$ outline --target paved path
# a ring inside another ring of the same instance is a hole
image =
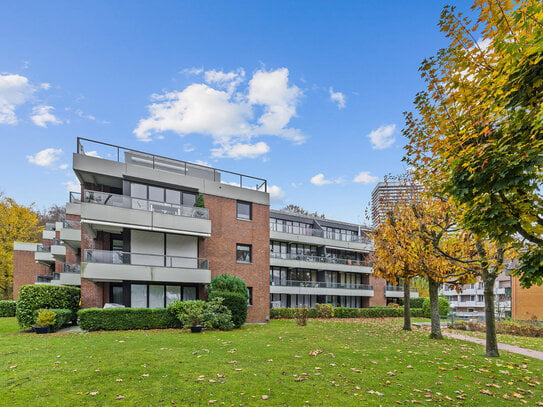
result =
[[[543,352],[524,348],[522,347],[511,345],[506,344],[498,343],[498,349],[506,351],[516,353],[521,355],[543,360]],[[481,338],[474,337],[466,335],[448,332],[442,332],[444,336],[456,339],[468,341],[475,343],[480,344],[484,346],[486,343],[485,339]]]

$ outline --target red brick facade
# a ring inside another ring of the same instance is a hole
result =
[[[386,280],[377,276],[371,275],[370,278],[370,282],[373,286],[374,292],[374,296],[369,299],[369,306],[386,306],[386,301],[385,290]]]
[[[204,195],[205,206],[209,209],[212,230],[211,237],[200,240],[199,257],[209,258],[209,266],[212,272],[212,277],[226,273],[238,276],[243,279],[248,287],[252,287],[253,297],[253,305],[249,307],[247,322],[258,323],[266,322],[269,318],[269,288],[270,284],[269,275],[270,266],[269,243],[270,239],[269,230],[269,206],[252,203],[252,221],[237,219],[236,200],[208,195]],[[252,245],[252,264],[236,263],[236,247],[237,243]]]
[[[13,255],[14,256],[13,263],[14,270],[13,277],[13,299],[17,300],[18,293],[21,286],[36,283],[38,275],[51,275],[50,267],[35,262],[35,251],[26,251],[14,250]]]

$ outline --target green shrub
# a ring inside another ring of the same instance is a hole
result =
[[[234,325],[232,321],[232,314],[230,310],[223,303],[223,297],[217,297],[206,303],[203,314],[204,320],[204,326],[209,329],[217,329],[227,331],[233,329]]]
[[[333,316],[336,318],[356,318],[360,316],[360,309],[356,308],[339,307],[335,307],[333,310]]]
[[[54,332],[58,331],[61,327],[69,323],[72,319],[72,311],[68,309],[40,309],[34,311],[34,317],[37,324],[41,326],[37,321],[39,315],[40,315],[44,312],[52,313],[55,317],[53,323],[47,325],[51,326],[50,331]]]
[[[208,300],[212,300],[215,298],[220,297],[224,298],[222,304],[226,306],[230,311],[232,316],[232,320],[234,327],[238,328],[242,326],[245,322],[247,317],[247,295],[242,294],[238,292],[222,291],[213,291],[212,293],[208,293]]]
[[[422,308],[412,308],[410,309],[411,313],[411,316],[414,317],[425,317],[425,314]]]
[[[446,298],[442,297],[438,297],[438,305],[439,315],[442,316],[446,316],[449,314],[450,304],[448,300]],[[430,300],[429,298],[425,298],[422,305],[423,313],[424,311],[424,316],[429,318],[430,316]]]
[[[56,320],[56,315],[54,311],[46,309],[41,309],[43,310],[37,310],[37,316],[35,319],[36,325],[39,327],[45,327],[52,326],[55,324]]]
[[[294,308],[272,308],[270,311],[270,318],[273,319],[290,319],[294,318],[294,314],[295,310]]]
[[[413,308],[422,308],[423,302],[428,298],[426,297],[421,297],[417,298],[410,298],[410,307]]]
[[[204,208],[205,206],[204,202],[204,198],[202,194],[199,194],[197,197],[194,205],[195,207]]]
[[[206,303],[200,300],[192,300],[190,301],[175,301],[170,304],[177,303],[169,309],[175,309],[176,315],[180,322],[182,328],[187,328],[204,324],[204,310]]]
[[[238,293],[245,296],[247,303],[248,297],[248,291],[246,285],[244,281],[238,277],[232,275],[226,274],[221,275],[217,276],[212,279],[208,288],[208,297],[210,296],[217,297],[214,293],[219,291],[224,292],[224,291]]]
[[[72,313],[71,321],[75,322],[77,317],[77,312],[79,308],[80,294],[80,289],[73,287],[45,285],[25,285],[20,288],[19,295],[17,302],[17,309],[16,314],[19,325],[23,328],[31,327],[35,323],[34,315],[34,311],[40,309],[70,309]]]
[[[295,311],[296,324],[299,326],[306,326],[307,324],[307,320],[309,313],[309,309],[311,308],[308,308],[304,306],[305,307],[296,308]]]
[[[318,318],[332,318],[334,315],[334,307],[330,304],[325,304],[315,303],[316,307],[317,313]]]
[[[102,330],[122,330],[153,329],[181,328],[179,320],[168,309],[160,308],[153,309],[145,308],[111,308],[107,309],[97,308],[82,309],[78,312],[79,320],[79,324],[82,329],[91,331]]]
[[[16,316],[16,301],[8,300],[0,300],[0,317],[12,317]]]
[[[371,308],[360,308],[360,317],[369,318],[397,317],[403,317],[403,308],[381,307],[373,307]]]
[[[509,321],[498,321],[496,324],[497,333],[506,334],[529,337],[534,337],[543,338],[543,326],[539,326],[534,323],[529,322]]]

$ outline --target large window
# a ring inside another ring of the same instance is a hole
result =
[[[131,308],[163,308],[169,306],[167,305],[176,300],[180,300],[184,301],[197,299],[197,286],[168,285],[164,284],[131,284],[130,286]],[[115,299],[122,299],[122,287],[119,287],[119,291],[113,291]]]
[[[136,183],[130,183],[130,197],[148,200],[156,202],[163,202],[174,205],[193,207],[198,193],[193,192],[183,191]]]
[[[237,217],[238,219],[247,220],[251,220],[252,218],[252,205],[250,202],[238,201],[237,202]]]
[[[252,263],[252,245],[237,244],[236,249],[236,261],[239,263]]]

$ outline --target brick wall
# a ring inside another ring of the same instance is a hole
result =
[[[50,275],[51,273],[49,267],[35,262],[35,251],[26,251],[14,250],[13,255],[14,255],[13,264],[14,268],[13,279],[13,298],[17,299],[19,290],[22,285],[35,284],[37,280],[37,275]]]
[[[533,286],[528,289],[521,288],[520,281],[516,278],[512,278],[512,319],[527,320],[535,318],[539,320],[543,320],[543,286]]]
[[[384,288],[386,283],[385,279],[372,275],[370,277],[370,282],[373,286],[374,292],[374,296],[370,298],[368,306],[386,306],[386,300]]]
[[[238,220],[236,216],[236,200],[214,196],[204,195],[205,206],[209,209],[212,228],[211,237],[201,240],[199,250],[199,257],[209,258],[209,264],[213,277],[225,273],[235,275],[243,279],[248,287],[252,287],[253,295],[253,305],[249,307],[247,322],[266,322],[269,318],[269,238],[269,206],[252,203],[252,221]],[[236,243],[252,245],[252,264],[241,264],[236,262]]]

